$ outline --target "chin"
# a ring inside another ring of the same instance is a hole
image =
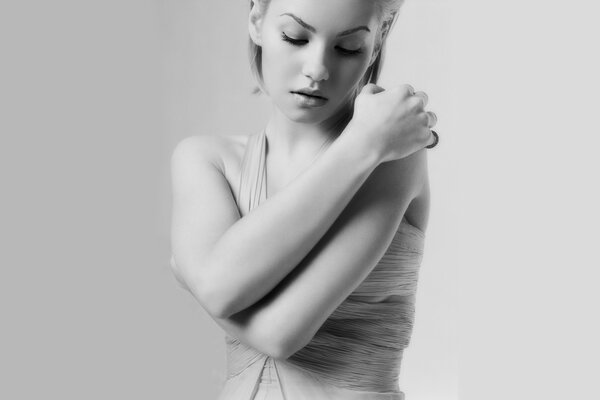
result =
[[[298,110],[290,112],[284,113],[288,119],[292,121],[297,123],[312,124],[318,124],[324,121],[328,116],[321,113],[318,114],[313,111],[307,111],[306,110],[296,111]]]
[[[301,108],[293,106],[279,104],[277,108],[285,117],[291,121],[298,123],[311,124],[317,124],[327,119],[331,115],[331,110],[327,109],[305,108]]]
[[[331,118],[336,112],[337,107],[333,107],[333,104],[328,104],[323,107],[300,107],[291,101],[290,103],[283,103],[278,104],[279,110],[290,120],[297,123],[312,124],[319,124]]]

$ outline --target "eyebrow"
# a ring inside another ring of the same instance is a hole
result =
[[[291,13],[285,13],[280,15],[281,16],[288,16],[294,19],[295,21],[306,29],[313,33],[316,33],[316,29],[310,25],[305,22],[300,18]],[[360,26],[354,28],[343,31],[338,34],[337,37],[349,35],[357,31],[363,30],[368,32],[372,32],[370,30],[367,26]]]

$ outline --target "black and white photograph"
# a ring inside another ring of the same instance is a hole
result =
[[[600,90],[597,15],[593,2],[434,0],[67,0],[22,2],[10,0],[0,3],[0,74],[3,267],[0,282],[2,320],[0,356],[1,399],[402,400],[590,399],[600,396],[597,386],[600,326],[597,314],[600,257],[596,250],[600,223],[596,117]]]
[[[205,8],[170,4],[169,70],[171,119],[174,147],[171,159],[172,212],[171,217],[172,270],[180,286],[201,306],[206,315],[202,330],[215,353],[203,367],[206,392],[219,399],[405,399],[400,381],[407,381],[415,395],[439,397],[456,391],[456,264],[450,253],[455,235],[440,222],[436,233],[428,233],[434,194],[450,189],[451,173],[439,189],[432,187],[429,169],[453,170],[448,153],[429,166],[445,136],[443,119],[450,107],[450,83],[443,72],[451,65],[448,55],[424,68],[428,61],[447,52],[449,27],[444,4],[406,4],[402,1],[323,0],[250,1],[234,10],[229,3],[214,8],[208,16]],[[414,35],[429,26],[428,47],[417,48]],[[437,207],[439,220],[452,220],[451,208]],[[228,14],[229,23],[223,27],[210,16]],[[428,371],[426,360],[437,363],[437,372]],[[437,256],[428,257],[426,248],[437,247]],[[408,351],[410,341],[416,342],[414,355]],[[416,308],[426,316],[417,320]]]

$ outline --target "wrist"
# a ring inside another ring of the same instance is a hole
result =
[[[372,135],[368,134],[367,128],[356,123],[357,122],[350,121],[342,133],[335,142],[341,141],[340,146],[351,157],[353,157],[369,165],[374,169],[383,161],[383,152],[376,146],[377,142]]]

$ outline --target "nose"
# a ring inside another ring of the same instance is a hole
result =
[[[308,54],[306,59],[303,65],[302,73],[308,77],[312,80],[317,82],[323,80],[327,80],[329,77],[329,71],[326,64],[326,49],[322,47],[315,45],[312,51]]]

